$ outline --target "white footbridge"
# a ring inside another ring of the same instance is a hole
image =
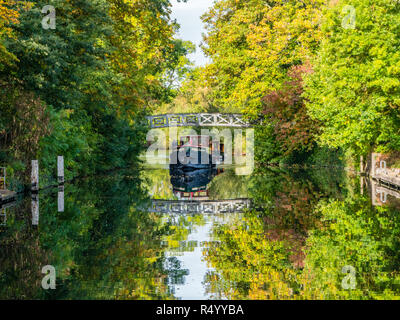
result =
[[[249,122],[245,120],[242,114],[234,114],[212,113],[189,113],[185,114],[170,114],[154,115],[146,117],[148,121],[150,128],[161,128],[172,127],[189,126],[212,127],[238,127],[245,128],[253,126]]]

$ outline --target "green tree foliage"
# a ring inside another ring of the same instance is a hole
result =
[[[204,71],[204,67],[196,67],[187,72],[177,91],[176,95],[172,101],[158,105],[153,112],[157,114],[162,113],[180,113],[203,112],[216,112],[221,111],[214,103],[211,93],[210,87],[208,87]]]
[[[149,212],[143,209],[150,204],[148,196],[152,186],[142,179],[140,170],[118,171],[113,176],[105,175],[78,180],[79,184],[66,184],[64,212],[57,212],[57,197],[51,192],[40,192],[40,215],[39,228],[32,226],[31,205],[31,198],[26,198],[15,207],[8,210],[7,227],[0,226],[0,298],[5,299],[155,299],[172,299],[171,285],[173,281],[182,282],[187,272],[170,253],[179,254],[183,251],[194,251],[194,246],[188,239],[188,235],[205,223],[203,215],[171,216]],[[44,276],[41,271],[44,265],[53,265],[56,269],[56,290],[42,290],[41,282]]]
[[[324,1],[317,0],[297,1],[279,1],[253,0],[249,1],[223,0],[217,2],[203,17],[208,33],[205,37],[205,53],[212,59],[212,63],[206,68],[209,84],[213,89],[213,95],[218,106],[226,110],[242,111],[257,117],[261,107],[261,98],[267,93],[275,89],[279,89],[287,77],[287,71],[290,66],[305,63],[315,51],[318,46],[320,36],[319,27],[320,9]]]
[[[26,167],[30,160],[40,156],[45,176],[54,171],[56,155],[64,155],[68,176],[127,166],[137,160],[138,154],[144,144],[144,128],[141,122],[145,109],[152,103],[167,101],[175,95],[176,89],[173,84],[188,72],[188,61],[185,55],[193,50],[192,44],[173,38],[178,26],[170,17],[170,1],[157,1],[131,0],[127,1],[99,0],[43,1],[31,1],[30,7],[22,7],[16,2],[0,3],[0,23],[8,28],[1,35],[0,40],[13,63],[1,63],[0,76],[3,93],[0,99],[0,122],[1,160],[16,166],[14,160],[22,160]],[[50,12],[42,13],[42,8],[48,5],[54,6],[56,18],[55,30],[43,28],[42,19]]]
[[[7,227],[0,232],[0,297],[6,299],[170,299],[171,295],[168,289],[165,250],[160,244],[164,237],[173,237],[176,231],[158,215],[141,211],[136,208],[146,204],[147,198],[137,171],[131,171],[127,174],[83,180],[76,186],[68,185],[66,195],[64,212],[57,212],[57,203],[51,194],[40,193],[40,230],[31,224],[31,199],[26,199],[10,212]],[[56,268],[57,282],[56,290],[43,290],[41,284],[43,278],[42,267],[50,264]]]
[[[16,79],[22,81],[24,87],[35,92],[43,101],[57,109],[68,108],[74,109],[81,108],[88,98],[85,89],[90,78],[94,78],[96,68],[98,75],[105,75],[102,71],[106,68],[105,55],[108,49],[100,44],[110,32],[110,21],[107,15],[108,7],[106,1],[54,1],[50,2],[56,9],[56,29],[43,29],[41,22],[45,14],[41,13],[42,8],[49,3],[44,1],[35,1],[31,9],[20,14],[20,22],[13,27],[16,35],[16,39],[8,39],[6,43],[8,50],[14,54],[19,60],[18,64],[12,69],[5,69],[2,73],[2,77],[7,77],[9,81]],[[101,84],[105,84],[105,80],[95,79]]]
[[[4,44],[5,37],[13,36],[13,29],[9,26],[12,24],[17,24],[19,16],[20,10],[23,10],[29,8],[30,2],[19,3],[13,0],[1,0],[0,3],[0,70],[6,66],[10,66],[16,59],[16,57],[8,51]]]
[[[185,72],[185,65],[189,61],[183,56],[193,51],[193,46],[188,42],[184,42],[173,37],[179,26],[170,19],[170,0],[131,0],[127,1],[109,0],[111,6],[110,13],[114,21],[113,26],[114,32],[111,37],[111,42],[116,49],[110,57],[113,68],[121,78],[119,84],[113,88],[121,99],[119,103],[121,108],[129,109],[131,105],[144,105],[151,102],[155,103],[170,99],[173,92],[170,91],[172,83]]]
[[[220,241],[211,244],[204,253],[206,261],[216,270],[209,273],[206,278],[207,290],[217,298],[240,299],[399,299],[400,295],[398,284],[400,277],[398,250],[399,246],[399,223],[398,208],[389,206],[379,207],[372,207],[370,198],[359,194],[356,190],[357,186],[351,178],[348,183],[349,191],[338,185],[338,174],[331,176],[332,181],[315,180],[315,174],[272,172],[256,172],[250,181],[249,192],[255,199],[254,205],[259,208],[236,217],[231,217],[230,222],[225,224],[216,224],[213,228],[214,239]],[[354,270],[354,287],[350,287],[350,275],[342,271],[347,265]]]
[[[263,112],[267,119],[258,131],[257,153],[259,160],[266,162],[278,162],[287,157],[295,158],[312,150],[315,146],[316,137],[319,143],[334,149],[341,148],[363,156],[374,149],[384,152],[400,149],[399,131],[400,123],[398,108],[399,100],[399,85],[398,23],[400,6],[397,1],[320,1],[316,0],[298,1],[274,1],[258,0],[246,1],[220,0],[203,17],[208,32],[205,36],[203,50],[213,60],[202,72],[206,80],[211,102],[220,110],[242,112],[257,119]],[[307,81],[296,84],[292,82],[303,78]],[[294,70],[302,70],[293,78]],[[273,128],[264,128],[269,125]]]
[[[320,139],[322,143],[332,147],[341,147],[360,154],[365,154],[372,149],[378,147],[381,151],[394,150],[399,150],[400,146],[399,133],[400,124],[399,120],[399,74],[400,56],[398,51],[399,43],[398,28],[400,16],[400,4],[396,1],[386,0],[372,1],[355,0],[353,1],[336,1],[324,10],[324,16],[322,28],[323,38],[319,52],[313,61],[315,72],[306,80],[306,97],[310,101],[307,106],[312,117],[318,120],[323,124]],[[355,24],[351,25],[351,17],[352,11],[355,15]]]
[[[6,146],[10,149],[11,156],[16,159],[22,161],[27,156],[30,158],[36,155],[39,147],[39,142],[42,137],[49,133],[49,116],[44,103],[31,92],[25,90],[20,86],[14,86],[2,81],[0,83],[0,90],[2,98],[0,101],[0,110],[1,114],[0,121],[0,137],[2,138],[1,145]]]
[[[182,82],[188,77],[192,70],[193,63],[188,59],[187,55],[195,52],[196,48],[193,42],[177,39],[173,41],[173,50],[171,50],[170,57],[167,61],[166,71],[162,79],[168,89],[172,92],[173,88],[178,93]]]
[[[399,278],[398,250],[399,246],[399,224],[398,211],[389,207],[371,208],[370,199],[357,195],[341,201],[321,202],[316,209],[322,216],[324,227],[313,231],[307,241],[305,265],[301,279],[303,289],[301,293],[304,299],[399,299],[400,292],[396,283]],[[355,288],[346,287],[347,274],[342,272],[342,267],[351,266],[355,272]]]
[[[223,0],[217,2],[203,17],[208,33],[204,38],[204,51],[212,59],[212,63],[206,66],[203,72],[213,105],[220,110],[232,112],[242,112],[251,118],[258,119],[265,118],[263,125],[256,128],[256,156],[259,161],[273,163],[292,158],[295,162],[298,155],[312,151],[316,144],[314,136],[318,131],[318,124],[309,117],[301,95],[303,91],[303,76],[313,70],[309,61],[318,50],[321,37],[320,23],[324,1],[317,0],[297,1],[273,1],[259,0],[245,1]]]
[[[221,242],[211,242],[204,253],[206,261],[216,270],[208,273],[205,280],[208,292],[218,299],[272,299],[290,297],[291,293],[290,283],[296,273],[289,260],[290,255],[287,242],[283,241],[271,241],[265,234],[263,221],[254,212],[246,214],[242,217],[235,216],[231,218],[231,223],[217,226],[214,230],[214,237]]]

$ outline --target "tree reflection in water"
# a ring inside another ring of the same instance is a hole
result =
[[[197,214],[177,215],[146,212],[138,208],[149,205],[150,198],[176,199],[168,169],[133,171],[83,180],[73,185],[65,185],[65,212],[58,212],[56,189],[40,193],[40,218],[37,226],[32,225],[31,198],[23,199],[16,207],[8,209],[6,225],[0,227],[0,299],[175,299],[175,286],[187,286],[188,275],[195,272],[181,263],[180,257],[201,247],[209,269],[202,281],[205,295],[215,298],[242,299],[331,299],[399,298],[400,218],[396,194],[388,191],[388,201],[383,203],[377,198],[372,201],[364,185],[364,193],[360,194],[360,179],[351,177],[340,171],[257,170],[250,176],[235,176],[232,169],[208,177],[207,190],[209,199],[252,198],[254,208],[243,213],[213,215]],[[57,272],[57,290],[43,290],[41,268],[46,265],[54,265]],[[347,275],[342,273],[343,266],[352,266],[356,272],[356,287],[351,291],[341,285]],[[204,238],[194,239],[190,237],[199,227],[210,226],[210,235]],[[380,187],[375,187],[375,192],[383,192]]]
[[[65,192],[65,212],[57,212],[56,192],[47,195],[41,194],[40,219],[39,226],[35,229],[31,224],[30,199],[25,200],[10,213],[7,225],[0,234],[0,298],[36,299],[40,298],[75,299],[121,298],[136,299],[172,299],[167,281],[169,272],[176,274],[177,270],[165,268],[165,246],[161,245],[164,237],[174,232],[160,215],[143,212],[135,209],[142,203],[147,201],[147,190],[141,188],[141,182],[138,172],[130,172],[129,175],[123,174],[80,181],[78,185],[67,185]],[[45,290],[41,289],[42,267],[49,264],[55,266],[57,271],[57,290]]]
[[[224,224],[215,226],[213,234],[219,245],[211,245],[204,251],[204,258],[216,271],[208,273],[205,280],[207,290],[217,298],[240,299],[343,299],[400,298],[399,273],[399,226],[400,218],[397,210],[392,207],[373,207],[369,198],[359,193],[359,187],[352,178],[345,179],[343,172],[329,178],[330,172],[294,173],[265,171],[256,173],[250,180],[249,190],[256,202],[265,204],[258,210],[251,210],[228,225]],[[352,266],[356,271],[356,289],[347,290],[341,285],[347,275],[342,273],[343,266]],[[347,188],[341,187],[346,183]]]

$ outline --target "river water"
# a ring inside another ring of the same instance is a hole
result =
[[[342,299],[389,298],[400,297],[399,257],[400,239],[399,193],[353,175],[342,169],[316,168],[305,170],[293,168],[258,168],[250,175],[237,175],[235,168],[231,167],[183,176],[172,172],[166,167],[142,168],[79,180],[60,189],[42,190],[37,196],[20,198],[14,206],[1,210],[0,225],[0,299]],[[55,289],[46,287],[51,281],[45,276],[49,269],[55,272]]]

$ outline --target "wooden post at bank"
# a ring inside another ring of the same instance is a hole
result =
[[[371,156],[371,167],[370,172],[371,170],[371,176],[374,177],[375,177],[376,173],[376,159],[378,155],[377,153],[372,153]]]
[[[64,186],[62,185],[58,187],[58,212],[64,212]]]
[[[35,194],[32,194],[31,201],[32,220],[32,225],[33,225],[37,226],[39,223],[39,196],[36,192]]]
[[[31,190],[34,192],[38,192],[39,190],[39,167],[38,160],[32,160],[31,163],[32,168],[31,175]]]
[[[361,174],[364,173],[364,158],[361,154],[360,159],[360,172]]]
[[[364,179],[366,179],[362,176],[360,176],[360,192],[362,196],[364,193]]]
[[[374,206],[378,205],[376,199],[376,184],[377,184],[375,180],[370,177],[370,178],[371,192],[372,205]]]
[[[57,161],[58,179],[58,184],[64,184],[64,160],[63,156],[59,156],[57,157]]]

